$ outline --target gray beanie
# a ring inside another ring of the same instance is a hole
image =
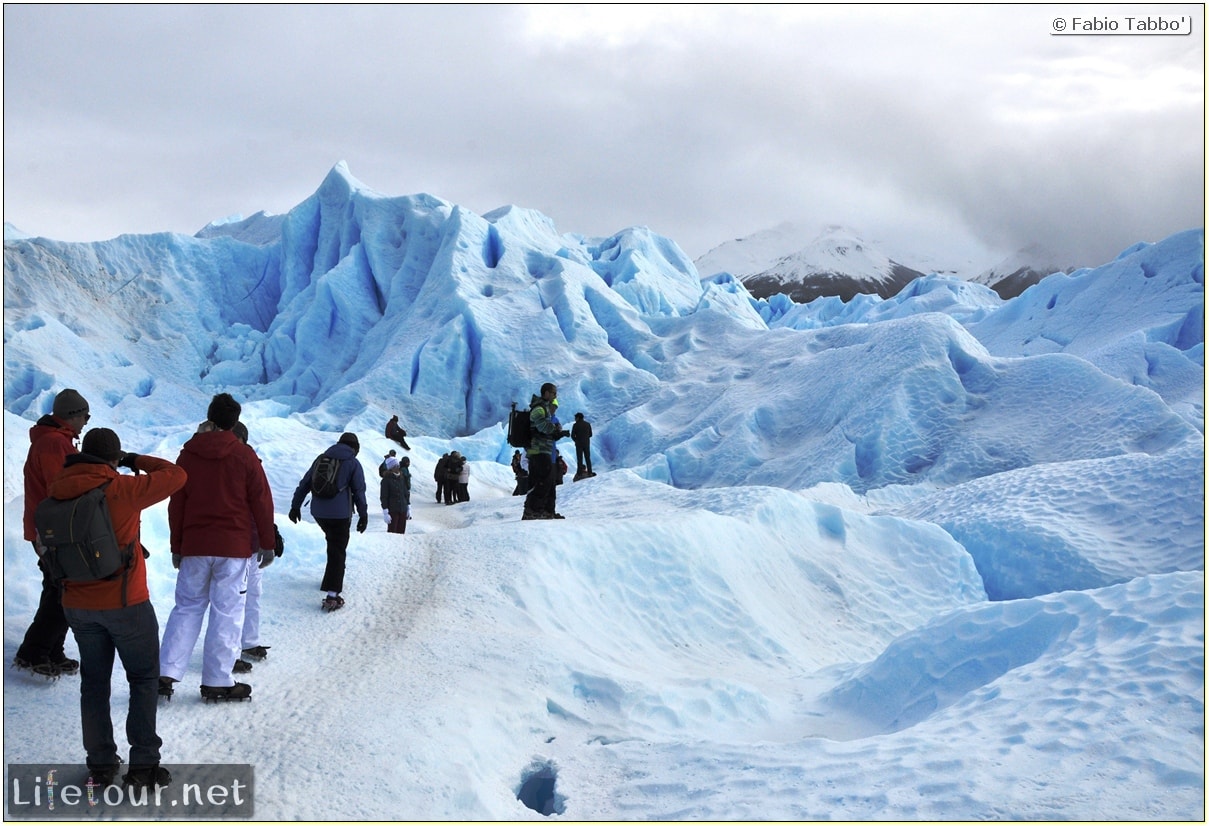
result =
[[[56,395],[53,405],[52,413],[56,418],[66,419],[79,415],[89,413],[89,404],[75,389],[65,389]]]
[[[122,459],[123,453],[119,437],[113,430],[106,428],[92,428],[84,435],[81,446],[81,452],[108,461]]]

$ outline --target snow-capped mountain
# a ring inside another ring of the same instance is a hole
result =
[[[1036,243],[1018,251],[970,280],[990,287],[1003,298],[1008,299],[1020,295],[1023,291],[1051,274],[1072,272],[1079,267],[1069,263],[1060,263],[1058,255]]]
[[[884,252],[880,243],[868,241],[852,229],[829,225],[820,232],[801,223],[785,222],[776,227],[720,244],[694,262],[703,277],[726,271],[737,278],[759,299],[783,292],[801,304],[824,296],[838,296],[846,302],[859,293],[891,297],[914,279],[925,274],[948,275],[988,286],[1004,298],[1013,298],[1049,274],[1072,271],[1078,267],[1037,244],[1026,247],[988,268],[959,254],[940,251]]]
[[[800,232],[793,224],[782,224],[777,228],[721,245],[700,258],[696,263],[703,276],[725,271],[737,277],[756,298],[765,298],[782,292],[797,302],[806,303],[819,297],[838,296],[846,301],[858,294],[874,294],[887,298],[897,294],[903,286],[926,273],[891,258],[851,229],[838,226],[828,226],[806,246],[789,253],[775,255]]]

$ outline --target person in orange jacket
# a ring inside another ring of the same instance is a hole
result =
[[[56,395],[51,413],[41,417],[29,431],[30,445],[24,469],[24,537],[34,546],[41,569],[42,548],[38,540],[34,517],[37,506],[46,498],[48,485],[63,469],[66,458],[77,453],[76,442],[90,417],[88,402],[75,389],[65,389]],[[62,608],[58,586],[50,580],[49,572],[42,568],[42,591],[38,608],[14,659],[14,666],[50,678],[77,673],[79,662],[67,657],[64,651],[68,625]]]
[[[78,645],[81,659],[81,714],[83,742],[93,780],[105,786],[114,782],[120,761],[115,743],[110,708],[111,679],[115,652],[122,662],[130,689],[126,729],[130,747],[129,770],[123,779],[130,786],[146,788],[166,785],[172,778],[159,764],[162,741],[156,732],[159,666],[159,627],[147,584],[144,550],[139,539],[142,510],[168,498],[186,483],[187,473],[172,462],[155,457],[123,452],[118,434],[108,428],[93,428],[84,435],[81,452],[68,457],[63,471],[49,483],[48,495],[57,499],[70,499],[108,483],[105,493],[116,539],[121,547],[136,543],[128,569],[120,577],[90,582],[64,581],[62,593],[63,610]],[[118,466],[136,471],[135,477],[118,473]]]

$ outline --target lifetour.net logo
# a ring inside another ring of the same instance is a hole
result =
[[[93,781],[87,766],[58,764],[8,764],[5,791],[7,819],[20,820],[136,819],[145,820],[228,818],[249,818],[253,816],[254,779],[252,765],[243,764],[185,765],[165,766],[173,779],[167,786],[149,789],[124,788],[120,772],[113,785],[101,786]]]

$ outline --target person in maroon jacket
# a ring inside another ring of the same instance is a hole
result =
[[[187,485],[171,497],[168,508],[170,542],[174,564],[179,563],[174,606],[166,625],[160,651],[160,694],[171,697],[174,683],[183,678],[208,611],[207,631],[204,644],[201,694],[204,700],[231,700],[249,698],[252,686],[233,681],[233,668],[239,659],[249,564],[268,565],[275,557],[274,507],[270,487],[257,454],[232,432],[241,411],[238,401],[224,392],[213,397],[206,417],[217,429],[195,434],[184,446],[176,463],[188,473]],[[256,536],[260,551],[254,555],[248,537]]]
[[[79,452],[74,444],[90,417],[88,402],[74,389],[64,389],[55,398],[51,414],[42,416],[30,430],[30,446],[24,469],[24,537],[34,546],[41,569],[42,548],[38,540],[34,519],[36,508],[48,495],[48,484],[62,471],[67,457]],[[65,655],[64,648],[68,627],[61,603],[59,588],[51,582],[48,573],[42,569],[42,591],[38,609],[15,656],[14,665],[46,677],[78,673],[79,662]]]

